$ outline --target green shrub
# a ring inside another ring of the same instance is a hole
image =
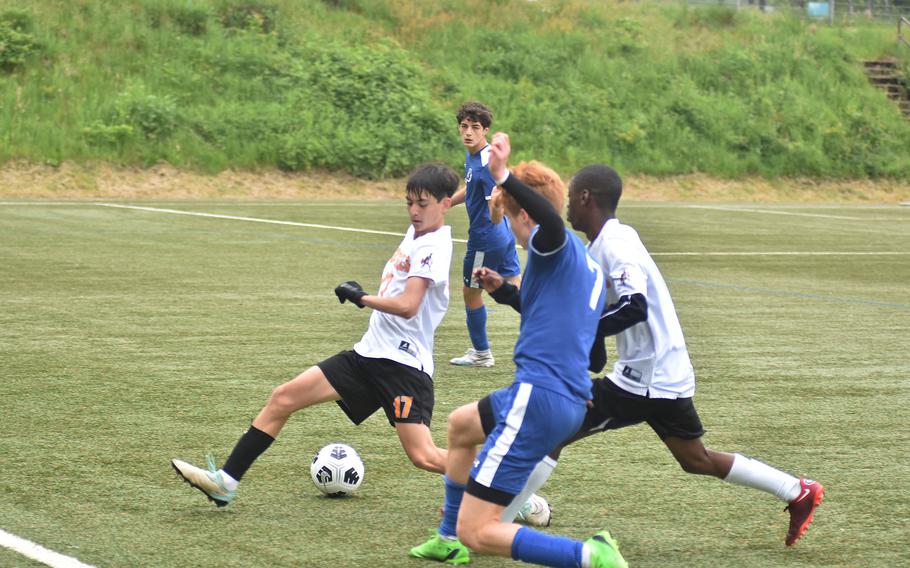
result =
[[[185,4],[172,6],[169,11],[170,16],[179,30],[187,34],[193,36],[201,36],[206,34],[210,12],[208,7],[191,2]]]
[[[8,72],[23,65],[29,57],[40,50],[40,44],[33,34],[33,21],[31,16],[26,12],[14,10],[0,13],[0,70]]]
[[[278,8],[270,4],[253,2],[238,4],[226,4],[221,8],[219,19],[223,27],[234,30],[269,34],[274,31]]]
[[[164,139],[171,135],[176,129],[178,117],[176,101],[173,97],[156,95],[146,92],[144,88],[138,87],[127,90],[117,97],[107,126],[117,132],[127,133],[125,126],[139,134],[148,140],[159,140]]]
[[[83,128],[82,132],[90,144],[104,146],[113,146],[117,147],[121,146],[134,135],[134,128],[126,124],[115,124],[111,125],[98,121],[87,127]]]
[[[33,17],[30,13],[19,10],[11,10],[0,13],[0,25],[5,25],[10,28],[19,32],[26,33],[32,33],[34,29]]]

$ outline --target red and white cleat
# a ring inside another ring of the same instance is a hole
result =
[[[787,546],[793,545],[805,532],[813,520],[814,511],[821,502],[825,491],[821,484],[812,480],[802,478],[800,482],[800,493],[798,497],[789,503],[785,510],[790,512],[790,520],[788,532],[785,541]]]

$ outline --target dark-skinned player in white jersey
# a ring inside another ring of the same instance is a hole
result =
[[[673,302],[661,273],[634,229],[615,218],[622,190],[622,179],[611,167],[594,164],[582,169],[573,177],[569,188],[568,219],[574,229],[585,234],[589,242],[588,251],[602,267],[607,279],[607,307],[598,325],[598,336],[591,354],[591,370],[599,372],[607,362],[603,337],[616,336],[617,360],[605,378],[594,379],[592,405],[578,434],[562,446],[596,433],[647,422],[687,473],[713,476],[730,483],[749,487],[770,493],[786,503],[791,518],[784,544],[793,545],[806,531],[824,494],[822,484],[808,479],[795,477],[752,458],[705,448],[702,439],[704,430],[692,400],[695,389],[695,377]],[[561,446],[538,465],[515,502],[522,503],[524,497],[539,489],[552,472],[561,450]],[[509,287],[490,275],[481,278],[485,288],[494,293],[494,299],[503,297]]]

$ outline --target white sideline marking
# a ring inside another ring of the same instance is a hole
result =
[[[323,229],[362,233],[402,237],[406,234],[401,233],[346,227],[266,219],[241,216],[236,216],[196,212],[192,212],[180,210],[128,205],[105,203],[94,203],[99,206],[164,213],[211,218],[252,222]],[[455,242],[466,243],[466,240],[458,239],[453,239]]]
[[[757,213],[795,216],[849,220],[868,220],[868,218],[851,216],[810,213],[802,213],[772,210],[768,209],[760,209],[737,207],[711,206],[706,205],[686,205],[687,208],[714,210],[724,211]]]
[[[0,546],[10,549],[26,557],[51,567],[56,568],[94,568],[93,566],[81,562],[74,558],[66,556],[43,547],[37,544],[12,534],[0,529]]]
[[[155,212],[211,218],[243,221],[334,230],[403,237],[403,233],[390,232],[356,228],[275,220],[241,216],[236,216],[139,206],[105,203],[93,203],[98,206]],[[868,251],[820,251],[816,252],[806,251],[768,251],[764,252],[734,251],[732,252],[652,252],[651,256],[854,256],[895,256],[910,255],[910,252]],[[453,239],[454,242],[467,243],[462,239]]]

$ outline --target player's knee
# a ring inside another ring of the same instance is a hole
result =
[[[295,400],[291,393],[290,389],[286,383],[274,388],[268,400],[267,405],[268,410],[275,414],[288,415],[294,411],[295,407]]]
[[[686,473],[700,475],[710,475],[714,473],[714,465],[707,453],[701,453],[699,454],[682,456],[678,456],[677,460],[680,466]]]
[[[471,431],[472,421],[474,417],[469,407],[462,407],[455,410],[449,415],[447,423],[447,435],[450,447],[455,447],[466,446],[475,444]]]
[[[485,538],[486,533],[484,532],[485,525],[470,519],[465,519],[460,515],[456,527],[456,532],[459,539],[464,545],[473,551],[482,554],[489,552],[489,539]]]

